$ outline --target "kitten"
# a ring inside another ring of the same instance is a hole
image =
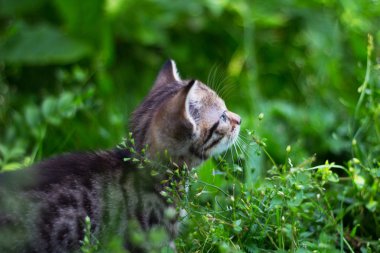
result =
[[[168,172],[181,168],[193,168],[211,156],[226,150],[236,139],[239,133],[241,120],[238,115],[228,111],[223,100],[211,89],[197,80],[183,80],[179,77],[174,60],[169,60],[164,65],[158,75],[154,85],[149,94],[133,114],[131,124],[133,140],[121,148],[105,151],[66,154],[52,158],[26,169],[0,174],[0,252],[78,252],[85,234],[86,217],[90,218],[91,234],[101,242],[105,242],[113,235],[118,235],[125,239],[125,246],[131,252],[148,252],[149,247],[132,239],[130,235],[135,228],[131,225],[136,223],[143,233],[157,225],[165,228],[172,242],[177,233],[176,215],[167,215],[167,211],[174,210],[176,205],[163,196],[164,182],[178,179],[169,176]]]

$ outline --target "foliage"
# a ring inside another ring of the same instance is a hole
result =
[[[206,81],[223,95],[230,109],[242,115],[244,129],[255,130],[244,135],[232,152],[210,161],[193,172],[188,192],[180,204],[188,213],[183,219],[184,228],[176,243],[179,250],[185,252],[200,252],[319,251],[350,251],[379,252],[380,224],[380,101],[379,47],[380,33],[380,1],[328,0],[215,1],[123,0],[1,0],[0,5],[0,170],[12,170],[26,166],[49,156],[71,150],[94,149],[112,147],[127,133],[128,116],[148,91],[161,64],[168,58],[173,58],[184,75]],[[90,237],[82,250],[94,253],[93,245]],[[116,252],[121,243],[116,239],[110,247]]]

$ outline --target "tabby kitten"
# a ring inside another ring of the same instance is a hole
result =
[[[164,65],[158,75],[154,85],[149,94],[133,114],[131,122],[132,135],[134,140],[122,148],[105,151],[66,154],[52,158],[26,169],[0,174],[0,252],[79,252],[85,233],[85,219],[89,216],[91,225],[91,234],[102,243],[115,234],[125,238],[125,246],[131,252],[149,252],[149,246],[133,241],[130,235],[133,224],[137,224],[141,230],[146,232],[154,226],[164,227],[172,241],[177,233],[176,215],[167,215],[167,210],[175,210],[174,205],[162,196],[163,183],[168,181],[167,171],[182,168],[193,168],[208,158],[225,150],[235,141],[239,133],[241,120],[238,115],[228,111],[223,100],[211,89],[197,80],[182,80],[179,76],[174,61],[169,60]],[[154,161],[149,163],[137,163],[140,159]]]

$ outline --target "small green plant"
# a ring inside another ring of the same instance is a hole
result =
[[[94,107],[94,100],[93,102],[94,91],[93,87],[84,87],[90,77],[84,70],[79,67],[73,67],[71,71],[57,70],[57,82],[61,85],[67,85],[68,81],[80,87],[71,90],[62,92],[56,95],[45,96],[36,102],[36,98],[27,100],[17,109],[10,109],[17,105],[17,101],[13,100],[11,94],[6,97],[4,110],[0,115],[0,123],[5,123],[6,127],[4,127],[0,133],[0,172],[14,170],[29,166],[43,157],[45,153],[54,153],[63,148],[74,130],[65,132],[65,125],[69,125],[76,124],[72,121],[79,119],[81,113]],[[11,93],[9,85],[2,83],[0,78],[0,97],[4,89]],[[66,137],[53,144],[51,140],[53,140],[55,135],[62,136],[62,131]],[[49,140],[49,145],[44,145]]]
[[[187,228],[181,238],[177,242],[178,248],[183,252],[260,252],[264,250],[294,250],[301,249],[314,250],[321,249],[334,250],[337,233],[335,227],[338,222],[327,199],[325,186],[328,182],[337,183],[336,177],[331,168],[339,167],[332,164],[326,164],[322,166],[310,167],[312,159],[294,167],[291,160],[280,166],[274,163],[266,176],[255,187],[250,187],[239,179],[233,169],[233,164],[229,164],[220,157],[212,166],[223,163],[221,177],[224,182],[219,186],[208,183],[193,176],[190,183],[191,189],[185,200],[184,207],[188,214],[184,219]],[[267,153],[264,142],[252,135],[250,141],[256,143]]]
[[[247,143],[243,147],[257,146],[255,154],[260,155],[264,154],[269,163],[265,175],[254,183],[248,182],[236,171],[236,167],[247,169],[237,159],[227,161],[225,155],[208,163],[199,170],[218,172],[199,177],[195,171],[190,179],[190,190],[181,203],[187,214],[183,219],[185,228],[177,242],[178,249],[182,252],[262,252],[271,251],[286,252],[376,252],[380,250],[380,206],[380,163],[378,159],[380,138],[379,103],[380,87],[373,84],[377,81],[372,79],[370,74],[374,69],[378,75],[380,66],[372,67],[371,54],[373,47],[372,37],[369,36],[367,70],[364,84],[359,88],[360,96],[356,109],[354,121],[351,127],[353,133],[352,142],[352,158],[343,165],[338,165],[327,161],[323,164],[314,166],[315,158],[311,157],[298,164],[294,165],[291,158],[292,152],[291,146],[286,146],[285,161],[281,164],[276,161],[268,150],[266,140],[258,137],[254,132],[248,131]],[[247,151],[241,148],[236,150],[236,157],[246,157]],[[258,120],[265,119],[261,113]]]
[[[84,230],[85,234],[83,239],[81,243],[82,244],[81,248],[81,252],[84,253],[93,253],[98,251],[99,247],[99,243],[97,239],[95,238],[94,237],[91,232],[91,222],[89,217],[87,216],[86,215],[85,222],[85,228]]]

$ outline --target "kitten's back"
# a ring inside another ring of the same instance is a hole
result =
[[[0,239],[0,252],[70,252],[79,248],[84,235],[85,218],[90,216],[93,232],[99,229],[102,219],[107,215],[106,204],[103,200],[107,190],[111,191],[121,191],[117,179],[122,177],[124,173],[133,170],[134,165],[123,161],[123,157],[129,156],[128,151],[115,149],[111,151],[76,153],[67,154],[49,159],[33,166],[33,167],[13,172],[0,173]]]

